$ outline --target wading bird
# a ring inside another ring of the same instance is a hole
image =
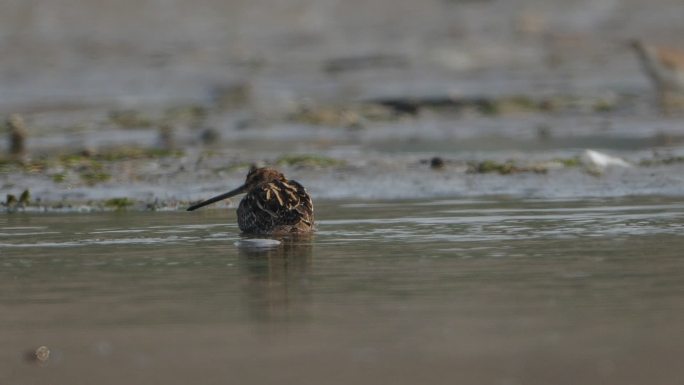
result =
[[[250,234],[269,234],[308,233],[314,230],[313,202],[303,186],[294,180],[289,180],[280,172],[272,168],[259,168],[252,166],[248,173],[244,184],[236,189],[190,206],[187,210],[192,211],[202,207],[233,196],[245,193],[247,194],[241,201],[237,210],[238,224],[241,231]]]

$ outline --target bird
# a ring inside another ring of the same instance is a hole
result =
[[[283,174],[274,168],[251,166],[243,185],[233,190],[198,203],[188,207],[186,211],[192,211],[213,203],[241,194],[246,193],[245,197],[241,200],[237,210],[237,220],[240,230],[246,234],[299,234],[310,233],[314,231],[314,214],[313,201],[304,187],[295,180],[288,180]]]
[[[635,51],[640,61],[644,71],[651,80],[656,88],[661,104],[665,107],[678,105],[684,98],[684,52],[668,47],[663,47],[644,43],[638,40],[631,40],[630,45]]]

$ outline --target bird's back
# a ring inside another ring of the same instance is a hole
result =
[[[283,233],[302,233],[311,232],[314,227],[313,203],[310,197],[302,185],[295,181],[289,180],[274,180],[270,182],[262,184],[250,190],[240,203],[237,211],[239,228],[245,233],[260,234]]]

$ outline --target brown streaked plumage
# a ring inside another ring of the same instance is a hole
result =
[[[303,186],[296,181],[286,179],[283,174],[272,168],[257,168],[253,166],[248,172],[245,183],[236,189],[201,202],[191,206],[186,210],[191,211],[215,202],[243,193],[247,194],[240,202],[237,212],[239,228],[245,233],[258,234],[308,233],[314,230],[313,202]]]

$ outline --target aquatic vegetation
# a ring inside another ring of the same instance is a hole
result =
[[[604,113],[613,111],[616,107],[616,101],[605,98],[602,98],[604,99],[599,99],[594,102],[593,106],[593,110],[596,112]]]
[[[533,99],[529,97],[520,95],[510,97],[506,97],[497,99],[491,99],[489,103],[481,103],[479,109],[482,114],[488,115],[513,114],[523,112],[536,112],[541,111],[547,108],[547,104]]]
[[[19,208],[24,208],[30,204],[31,198],[30,191],[27,189],[21,193],[19,199],[13,194],[6,194],[5,201],[1,204],[9,211],[13,211]]]
[[[17,205],[18,201],[15,195],[11,194],[7,194],[6,197],[4,204],[7,208],[12,207]]]
[[[120,210],[124,210],[130,206],[131,206],[135,203],[133,201],[126,197],[119,197],[117,198],[113,198],[106,200],[104,204],[106,206],[104,207],[112,208],[118,211]]]
[[[522,166],[516,165],[514,161],[499,162],[492,160],[486,160],[479,162],[473,162],[469,163],[467,173],[476,174],[497,173],[501,175],[505,175],[528,172],[541,173],[546,173],[549,169],[542,164],[540,164],[529,166]]]
[[[105,182],[111,179],[111,175],[104,170],[104,166],[101,162],[92,161],[81,168],[79,175],[81,180],[90,186],[100,183]]]
[[[27,205],[30,203],[31,197],[30,191],[31,190],[27,189],[23,191],[19,198],[18,203],[21,205]]]
[[[582,165],[581,159],[578,157],[574,157],[570,158],[557,158],[553,160],[561,164],[565,167],[578,167]]]
[[[342,160],[318,155],[300,154],[293,154],[289,155],[283,155],[274,162],[280,166],[310,167],[326,167],[339,166],[346,163]]]
[[[105,172],[101,171],[88,171],[80,174],[80,177],[87,185],[92,186],[98,183],[109,181],[111,179],[111,175]]]
[[[52,181],[55,183],[63,183],[66,179],[67,176],[66,173],[57,173],[52,175]]]
[[[495,172],[504,175],[513,173],[518,171],[518,168],[511,162],[500,163],[492,160],[486,160],[481,162],[470,164],[468,171],[470,173],[491,173]]]
[[[21,171],[27,173],[39,173],[43,171],[48,165],[47,161],[43,159],[39,159],[30,161],[26,161],[14,158],[0,158],[0,171],[11,171],[15,170]]]
[[[663,158],[655,159],[645,159],[640,161],[638,165],[647,167],[663,165],[670,165],[675,164],[684,163],[684,156],[672,156]]]
[[[41,173],[45,171],[49,166],[49,162],[43,159],[38,159],[40,160],[36,160],[29,162],[23,162],[19,163],[25,173]]]
[[[127,147],[120,147],[97,152],[90,149],[65,154],[53,155],[43,155],[38,158],[25,161],[12,158],[0,158],[0,171],[11,173],[18,172],[29,174],[42,174],[51,179],[53,183],[64,183],[70,175],[77,175],[80,180],[87,185],[91,186],[111,180],[112,162],[135,160],[156,159],[171,157],[177,158],[184,154],[183,150],[170,149]]]
[[[9,159],[6,159],[0,158],[0,172],[2,172],[6,171],[17,162],[14,161]]]
[[[528,163],[519,163],[513,160],[502,162],[493,160],[473,161],[465,162],[466,168],[466,173],[473,174],[480,174],[497,173],[501,175],[505,175],[530,172],[543,174],[555,169],[564,168],[572,168],[581,166],[582,164],[580,157],[572,157],[568,158],[555,158],[551,160],[544,160]],[[434,157],[430,159],[425,159],[420,162],[423,164],[428,164],[432,170],[440,170],[446,167],[446,163],[455,163],[452,161],[446,160],[440,157]]]

